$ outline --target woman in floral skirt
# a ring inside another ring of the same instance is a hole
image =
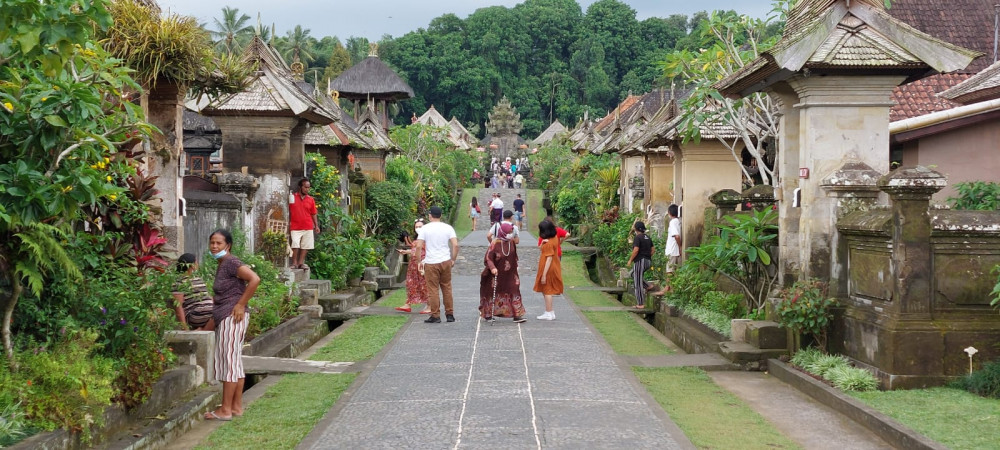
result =
[[[430,308],[426,306],[428,301],[428,296],[425,277],[421,272],[416,261],[423,260],[424,255],[420,255],[419,258],[414,255],[416,248],[411,240],[410,249],[402,250],[397,250],[402,254],[410,254],[410,262],[407,269],[406,284],[407,299],[405,305],[400,307],[396,307],[395,310],[406,312],[412,312],[412,305],[417,304],[421,304],[425,305],[420,314],[430,314]],[[415,234],[424,224],[423,219],[416,219],[414,226]]]

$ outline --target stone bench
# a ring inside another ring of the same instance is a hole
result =
[[[214,331],[186,331],[172,330],[165,333],[165,337],[167,342],[173,350],[178,359],[177,365],[192,365],[201,368],[201,381],[195,385],[203,383],[215,384],[214,363],[216,348]]]

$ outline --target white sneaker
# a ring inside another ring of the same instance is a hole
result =
[[[537,320],[555,320],[555,316],[554,312],[548,311],[541,314],[543,315],[537,316]]]

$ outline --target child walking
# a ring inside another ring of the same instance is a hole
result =
[[[558,253],[560,243],[556,233],[556,228],[553,223],[546,220],[539,223],[539,236],[542,241],[539,245],[541,253],[539,261],[539,266],[533,291],[543,293],[545,304],[545,312],[536,318],[540,320],[556,320],[553,308],[553,296],[563,294],[563,284],[560,259]]]

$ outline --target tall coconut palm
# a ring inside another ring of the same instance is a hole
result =
[[[294,30],[287,32],[285,38],[279,42],[278,47],[286,61],[294,61],[296,56],[304,63],[313,62],[314,58],[312,51],[315,39],[309,35],[310,29],[303,29],[300,25],[296,25]]]
[[[252,19],[246,14],[241,14],[238,8],[232,8],[227,6],[222,8],[222,20],[214,18],[216,30],[210,31],[211,35],[216,39],[215,46],[218,51],[234,54],[239,52],[245,43],[253,33],[253,27],[247,23]]]

